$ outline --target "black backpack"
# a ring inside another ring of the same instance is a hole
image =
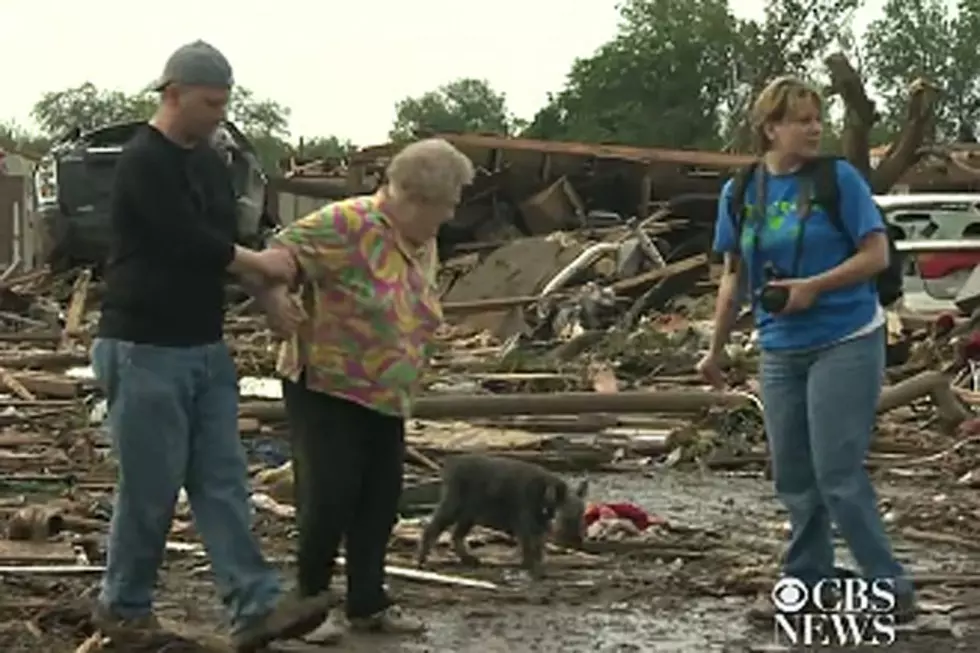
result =
[[[857,251],[857,243],[853,241],[841,218],[840,211],[840,194],[837,181],[836,163],[841,157],[823,156],[808,162],[799,173],[809,177],[813,190],[812,204],[823,207],[834,227],[852,241],[852,250]],[[889,246],[889,266],[876,277],[875,283],[881,306],[889,306],[903,296],[902,260],[889,231],[885,228]],[[736,243],[741,242],[741,234],[744,227],[746,214],[745,195],[748,183],[752,180],[758,162],[754,162],[738,171],[734,177],[729,208],[729,214],[735,223]]]

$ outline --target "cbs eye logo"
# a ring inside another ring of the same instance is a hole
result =
[[[795,613],[799,612],[808,604],[809,598],[809,590],[804,582],[796,578],[789,577],[785,577],[777,581],[771,592],[771,598],[775,607],[779,612],[786,613]]]

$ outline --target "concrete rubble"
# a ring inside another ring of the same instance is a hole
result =
[[[628,603],[642,597],[750,597],[770,591],[786,536],[785,517],[715,526],[697,519],[698,483],[738,483],[767,474],[767,454],[756,380],[757,352],[749,320],[734,337],[727,360],[732,392],[709,392],[692,371],[709,338],[717,268],[703,252],[711,221],[678,218],[669,203],[635,224],[591,225],[571,184],[548,185],[521,206],[532,234],[510,237],[503,244],[455,243],[446,254],[440,278],[447,317],[411,427],[401,517],[390,548],[391,579],[410,605],[463,605]],[[103,564],[115,471],[102,426],[106,408],[92,380],[87,354],[99,308],[100,282],[88,269],[55,276],[43,270],[0,281],[0,511],[6,524],[0,546],[0,650],[95,651],[112,645],[93,634],[88,618],[92,588]],[[890,366],[875,443],[867,464],[887,491],[880,506],[897,542],[941,552],[943,561],[923,572],[912,565],[926,607],[945,619],[942,638],[966,638],[961,625],[977,614],[969,599],[980,594],[980,564],[968,565],[980,555],[980,418],[980,375],[970,319],[889,315]],[[569,476],[606,478],[593,492],[588,543],[584,551],[552,549],[548,563],[555,568],[543,587],[529,586],[516,572],[513,544],[500,534],[478,530],[471,538],[487,562],[478,570],[459,569],[437,550],[432,573],[411,568],[422,519],[436,502],[440,460],[460,451],[492,451],[537,462]],[[292,483],[284,414],[273,372],[276,341],[241,293],[233,295],[227,330],[241,373],[240,431],[252,465],[256,524],[269,555],[287,565],[292,553]],[[183,495],[179,498],[161,593],[184,606],[217,601],[199,589],[209,571]],[[683,511],[621,488],[665,478],[689,490]],[[204,650],[223,650],[213,640],[219,617],[205,616],[208,633],[186,635]]]

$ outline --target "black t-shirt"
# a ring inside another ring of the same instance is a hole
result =
[[[166,346],[194,346],[221,341],[223,334],[225,270],[233,259],[236,234],[236,200],[229,171],[217,153],[207,143],[191,149],[181,147],[147,124],[131,139],[118,162],[110,211],[112,235],[105,276],[106,288],[99,331],[101,337]]]

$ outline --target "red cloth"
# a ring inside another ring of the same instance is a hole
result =
[[[952,330],[955,326],[955,316],[949,312],[944,312],[936,318],[934,326],[937,334],[942,335]]]
[[[616,518],[629,520],[641,531],[654,524],[662,524],[667,523],[661,518],[649,515],[646,511],[632,503],[593,503],[588,506],[584,514],[584,519],[587,527],[601,518]]]

